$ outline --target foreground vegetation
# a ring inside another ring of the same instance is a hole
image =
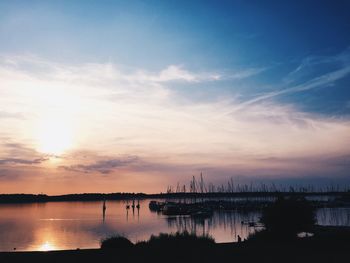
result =
[[[102,240],[101,245],[101,249],[108,250],[129,249],[135,247],[161,249],[168,247],[175,247],[179,249],[185,249],[197,247],[203,248],[212,246],[216,243],[213,238],[209,236],[198,236],[192,233],[184,232],[178,232],[174,234],[161,233],[157,236],[152,235],[148,241],[141,241],[134,244],[126,238],[122,236],[115,236]]]
[[[125,242],[119,240],[112,245],[111,244],[121,237],[112,238],[113,242],[109,243],[109,246],[98,249],[43,252],[18,252],[0,253],[0,262],[62,262],[66,263],[73,262],[255,262],[253,263],[262,262],[316,262],[320,263],[327,262],[347,262],[350,257],[349,244],[350,246],[350,228],[346,227],[316,227],[314,228],[315,234],[313,237],[298,239],[280,241],[273,239],[266,239],[265,232],[261,232],[253,238],[241,243],[232,243],[220,244],[214,243],[212,239],[205,237],[195,237],[189,234],[173,234],[175,235],[162,234],[147,241],[133,244],[129,241],[127,247]]]

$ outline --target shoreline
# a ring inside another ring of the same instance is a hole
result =
[[[155,199],[166,199],[189,198],[235,198],[239,197],[246,198],[272,198],[280,196],[290,197],[295,196],[309,197],[312,196],[329,196],[335,197],[348,196],[350,192],[233,192],[231,193],[160,193],[156,194],[136,193],[89,193],[75,194],[55,195],[37,194],[0,194],[0,204],[23,203],[38,203],[70,201],[101,201],[105,200],[109,201],[113,200],[148,199],[154,198]]]
[[[327,245],[331,248],[336,245],[343,244],[350,245],[350,226],[327,226],[315,225],[311,231],[315,235],[304,238],[298,238],[288,241],[277,242],[269,239],[250,239],[240,242],[228,242],[214,243],[209,247],[218,248],[228,248],[235,249],[250,248],[258,246],[265,247],[263,246],[278,245],[282,246],[287,245],[315,245],[313,244],[322,245]],[[109,249],[95,248],[78,248],[74,249],[53,250],[45,251],[0,251],[0,258],[4,255],[9,255],[20,254],[24,255],[39,254],[61,254],[69,253],[67,254],[76,253],[112,253],[116,252]],[[133,250],[154,249],[148,246],[142,241],[135,244],[130,248],[126,248],[126,250]]]
[[[65,250],[53,251],[32,251],[0,252],[0,262],[63,262],[67,263],[74,262],[156,262],[246,262],[303,262],[347,262],[350,255],[349,246],[349,242],[313,241],[299,241],[294,243],[272,242],[264,242],[254,243],[250,242],[236,243],[217,243],[210,247],[203,249],[193,247],[189,248],[166,247],[161,249],[154,247],[137,247],[111,250],[95,249]]]

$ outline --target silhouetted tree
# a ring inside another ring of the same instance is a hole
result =
[[[161,233],[157,236],[152,235],[146,243],[149,246],[161,248],[171,247],[175,247],[183,249],[190,249],[202,247],[209,247],[215,244],[215,240],[209,236],[198,236],[193,233],[189,233],[186,231],[180,232],[170,234],[166,233]]]
[[[128,249],[133,247],[134,245],[131,241],[126,238],[122,236],[114,236],[105,239],[101,241],[101,249]]]
[[[267,232],[268,232],[274,236],[284,238],[295,238],[297,233],[305,231],[309,231],[316,222],[315,217],[315,210],[307,200],[303,199],[287,199],[280,197],[272,204],[268,206],[264,209],[262,214],[261,221],[265,226]]]

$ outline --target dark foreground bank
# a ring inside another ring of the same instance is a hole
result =
[[[66,263],[73,262],[255,262],[349,262],[350,256],[350,228],[346,227],[318,227],[317,232],[314,237],[305,238],[292,241],[280,241],[268,240],[262,235],[241,243],[225,243],[217,244],[213,242],[206,242],[179,244],[164,241],[158,242],[143,242],[130,246],[123,244],[119,247],[100,249],[94,249],[63,251],[39,252],[6,252],[0,253],[0,262],[62,262]]]

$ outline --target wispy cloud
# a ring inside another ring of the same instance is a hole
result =
[[[323,87],[331,84],[338,80],[343,78],[349,74],[350,72],[350,66],[347,66],[343,68],[323,75],[306,82],[302,84],[286,88],[287,89],[280,90],[273,92],[268,93],[251,100],[245,103],[245,105],[254,103],[284,94],[298,92],[308,90],[319,87]]]
[[[99,79],[113,81],[125,81],[137,83],[148,82],[160,82],[177,81],[195,82],[215,80],[219,80],[219,75],[214,72],[192,72],[179,65],[170,65],[163,69],[157,72],[138,69],[131,71],[122,66],[111,63],[105,63],[101,64],[95,63],[89,63],[77,65],[72,65],[68,66],[63,64],[55,63],[32,55],[18,56],[10,56],[2,55],[2,70],[9,72],[14,69],[18,70],[23,73],[29,73],[32,75],[37,73],[45,76],[72,81],[77,80],[84,81],[96,81]],[[242,73],[242,77],[250,76],[256,69],[252,69],[252,72],[244,71]]]
[[[9,141],[0,144],[0,166],[5,166],[9,167],[12,165],[37,165],[49,160],[49,156],[38,152],[34,149],[29,146],[22,143],[16,143]]]
[[[68,166],[60,166],[59,168],[69,171],[76,172],[90,173],[97,172],[102,174],[106,174],[110,173],[116,169],[132,164],[138,161],[139,159],[138,157],[134,156],[125,156],[127,157],[122,157],[111,159],[104,160],[100,160],[94,163],[90,164],[76,164]]]
[[[288,74],[284,77],[284,81],[288,83],[294,82],[303,78],[303,77],[307,77],[313,74],[320,75],[330,69],[340,69],[350,65],[350,46],[338,54],[332,55],[310,55],[303,58],[298,66]]]
[[[268,69],[266,67],[263,67],[259,68],[250,68],[243,70],[238,71],[228,74],[225,77],[225,78],[230,79],[243,79],[248,78],[254,76],[263,72]]]
[[[48,158],[41,158],[29,160],[25,159],[13,158],[7,158],[5,159],[0,159],[0,165],[5,164],[28,164],[30,165],[35,164],[39,164],[43,162],[48,160]]]
[[[288,75],[285,79],[288,85],[286,86],[281,83],[281,88],[274,91],[259,95],[252,99],[245,101],[238,106],[237,110],[241,109],[249,105],[257,103],[277,97],[282,95],[295,93],[309,90],[317,88],[329,86],[330,87],[337,81],[342,79],[350,74],[350,53],[349,49],[348,49],[338,55],[326,57],[309,57],[305,58],[297,68],[288,74]],[[323,64],[328,64],[330,63],[334,63],[333,70],[324,72],[318,72],[315,70],[316,66]],[[305,79],[310,73],[310,69],[314,70],[311,79]],[[299,84],[293,84],[297,81],[302,82]]]

